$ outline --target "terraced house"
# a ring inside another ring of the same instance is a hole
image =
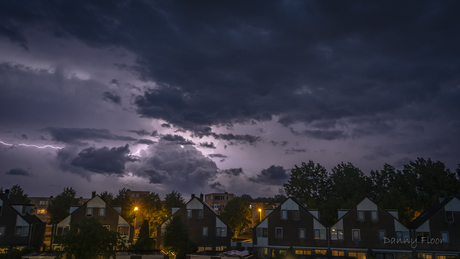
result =
[[[197,198],[193,194],[191,200],[186,205],[181,208],[173,208],[172,215],[174,216],[178,214],[187,227],[190,234],[189,238],[193,242],[198,245],[198,251],[210,250],[211,251],[221,251],[230,248],[231,243],[232,231],[231,227],[222,219],[216,211],[203,201],[203,197]],[[162,247],[165,228],[169,221],[168,219],[157,228],[157,249],[161,249]]]

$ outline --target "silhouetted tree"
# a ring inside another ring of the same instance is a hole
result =
[[[233,236],[238,238],[239,233],[245,229],[251,226],[252,222],[252,217],[251,210],[249,207],[250,204],[244,199],[241,197],[235,197],[227,203],[225,207],[223,212],[221,213],[221,217],[232,227],[233,231]]]
[[[75,198],[76,193],[73,188],[69,187],[70,188],[64,188],[63,192],[56,196],[51,202],[48,207],[48,212],[50,219],[50,224],[57,224],[68,216],[70,211],[70,206],[79,204],[79,199]]]
[[[174,215],[165,226],[165,232],[163,240],[163,246],[164,250],[168,252],[169,254],[173,255],[178,259],[184,259],[187,253],[193,253],[197,251],[197,245],[192,242],[189,237],[189,232],[186,226],[178,215]]]

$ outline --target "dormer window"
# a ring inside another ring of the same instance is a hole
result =
[[[365,216],[364,211],[360,210],[358,210],[358,221],[364,221],[365,220]]]
[[[378,221],[378,214],[376,210],[372,210],[374,211],[371,211],[371,217],[372,221]]]
[[[88,217],[92,217],[93,215],[93,208],[87,208],[87,215],[86,216]]]
[[[445,212],[446,216],[446,222],[454,222],[454,218],[453,211],[447,211]]]
[[[287,220],[287,210],[282,210],[281,213],[281,219],[283,220]]]

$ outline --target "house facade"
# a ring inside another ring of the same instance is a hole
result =
[[[48,224],[49,222],[48,206],[49,206],[53,199],[53,196],[49,197],[29,197],[34,208],[34,214],[42,221],[46,223],[46,225],[44,237],[44,242],[45,248],[50,248],[51,244],[52,234],[52,224]]]
[[[348,210],[339,210],[338,215],[339,220],[330,229],[330,247],[332,255],[343,256],[351,256],[360,259],[364,259],[371,256],[377,259],[395,259],[408,258],[412,257],[412,250],[410,240],[410,230],[398,221],[398,214],[396,210],[385,210],[379,207],[369,199],[365,198],[355,208]]]
[[[328,249],[328,239],[327,232],[329,228],[327,224],[319,219],[319,215],[318,211],[310,210],[295,199],[290,197],[265,217],[259,224],[255,226],[253,233],[253,245],[255,250],[259,255],[259,257],[273,257],[279,254],[285,254],[290,252],[299,255],[326,254]]]
[[[430,259],[443,259],[460,256],[460,200],[454,197],[447,198],[442,198],[434,204],[408,225],[412,233],[412,237],[416,242],[415,256],[419,258]]]
[[[71,207],[70,211],[70,215],[63,220],[57,224],[54,230],[54,234],[57,236],[63,235],[70,227],[70,224],[75,224],[87,218],[95,218],[104,226],[110,230],[113,231],[119,232],[125,240],[127,242],[133,240],[134,232],[134,227],[125,220],[121,215],[121,211],[118,211],[114,208],[109,205],[100,197],[96,195],[91,199],[82,205],[78,207]]]
[[[0,245],[4,246],[23,247],[33,247],[37,250],[41,249],[43,245],[46,223],[41,221],[37,216],[31,214],[33,211],[32,204],[19,204],[9,197],[9,190],[6,190],[5,193],[0,193]]]
[[[198,245],[198,251],[210,250],[213,251],[221,251],[229,248],[231,244],[232,230],[230,226],[219,216],[217,212],[205,203],[201,198],[191,196],[193,197],[184,207],[177,209],[173,209],[173,216],[178,215],[187,227],[190,234],[189,238],[193,242]],[[163,239],[166,225],[168,224],[169,220],[167,220],[157,228],[157,249],[161,249],[163,244]]]

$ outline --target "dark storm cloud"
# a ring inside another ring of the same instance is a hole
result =
[[[140,129],[142,130],[130,130],[127,132],[131,132],[135,133],[140,136],[150,136],[148,135],[152,134],[144,129]]]
[[[25,134],[23,134],[22,133],[21,138],[27,140],[28,138],[29,137]]]
[[[263,169],[259,174],[254,177],[249,178],[250,181],[260,183],[276,185],[280,185],[282,184],[289,179],[290,176],[282,166],[277,166],[273,165],[266,169]]]
[[[45,131],[49,132],[54,140],[60,142],[74,144],[82,144],[82,141],[92,140],[93,141],[107,140],[130,141],[134,141],[138,140],[131,137],[115,135],[110,130],[106,129],[77,128],[61,128],[49,127],[44,129]]]
[[[24,176],[29,177],[27,176],[32,176],[31,173],[30,173],[26,170],[19,168],[14,168],[16,169],[12,169],[6,172],[5,174],[9,175]]]
[[[157,142],[147,139],[141,139],[137,141],[136,144],[145,144],[150,145],[155,143]]]
[[[217,191],[218,192],[225,192],[225,189],[223,185],[219,182],[214,182],[210,184],[209,187]]]
[[[179,145],[194,145],[194,144],[191,140],[187,140],[183,137],[179,135],[166,134],[161,136],[161,139],[167,141],[172,142]]]
[[[66,146],[66,147],[58,150],[56,156],[57,168],[62,171],[67,172],[78,175],[84,178],[89,182],[91,181],[91,173],[79,167],[78,167],[71,165],[73,159],[77,156],[80,151],[79,147],[73,146]]]
[[[231,169],[227,169],[220,171],[221,173],[231,176],[238,176],[244,174],[244,173],[242,168],[229,168]]]
[[[179,189],[184,192],[192,193],[201,190],[208,185],[209,182],[215,179],[218,169],[215,163],[210,159],[205,157],[201,152],[191,145],[187,145],[182,148],[178,145],[172,145],[167,141],[161,139],[158,143],[151,145],[147,151],[147,155],[141,158],[139,163],[135,163],[131,164],[131,171],[138,176],[149,179],[151,183],[161,183],[164,188]]]
[[[157,88],[148,90],[136,98],[137,111],[141,116],[165,120],[175,126],[192,130],[199,126],[224,125],[270,120],[274,114],[280,116],[280,123],[287,126],[297,122],[313,123],[324,120],[333,121],[337,119],[389,113],[414,119],[433,119],[433,113],[403,113],[409,104],[416,110],[440,96],[440,83],[458,80],[457,73],[460,39],[460,19],[457,13],[460,3],[455,1],[443,2],[402,3],[398,1],[369,3],[310,1],[306,2],[278,1],[270,3],[255,1],[227,5],[221,2],[211,1],[201,4],[192,3],[136,1],[103,3],[99,2],[51,2],[44,1],[26,4],[15,2],[0,10],[0,35],[25,46],[28,40],[24,33],[27,28],[45,28],[56,37],[74,37],[93,47],[122,47],[136,54],[138,58],[136,65],[117,64],[121,68],[137,74],[141,80],[151,80],[157,83]],[[335,139],[340,132],[313,131],[306,134],[323,139]],[[439,107],[443,112],[458,106],[452,99],[446,98],[447,103]]]
[[[160,127],[167,128],[171,128],[171,125],[166,123],[164,123],[160,125],[162,126]]]
[[[103,99],[106,100],[107,100],[119,105],[121,104],[121,97],[118,95],[114,94],[110,92],[104,92],[103,95]]]
[[[100,174],[108,175],[125,176],[125,164],[128,162],[133,162],[138,161],[138,159],[130,155],[129,144],[121,147],[115,148],[110,148],[106,147],[100,148],[90,147],[83,150],[72,160],[71,165],[77,167],[79,167],[92,172]]]
[[[347,135],[344,131],[338,130],[304,130],[300,132],[297,131],[292,128],[290,129],[293,134],[297,136],[304,136],[316,139],[329,140],[345,139],[349,137]]]
[[[209,142],[202,142],[204,143],[199,143],[199,146],[202,147],[215,149],[217,147],[215,147],[213,142],[207,143]]]

